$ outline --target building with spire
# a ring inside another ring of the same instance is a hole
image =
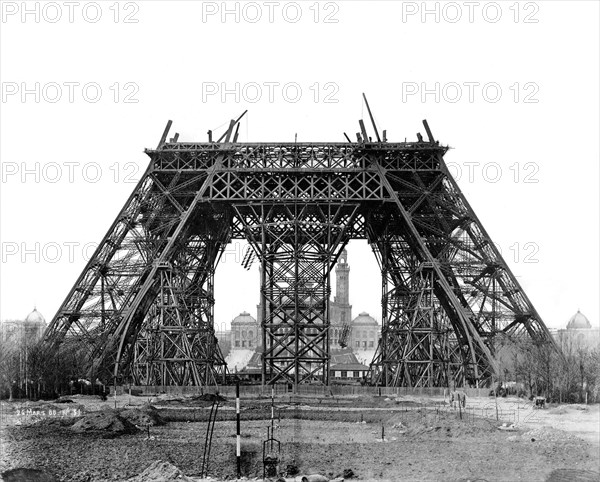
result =
[[[341,366],[345,364],[370,363],[375,352],[381,331],[381,327],[374,318],[365,312],[361,312],[356,318],[352,319],[352,306],[350,302],[350,269],[347,252],[344,248],[335,267],[336,284],[333,299],[329,301],[330,324],[329,335],[329,345],[332,359],[330,363]],[[231,351],[226,359],[230,369],[242,370],[249,362],[253,352],[262,353],[262,304],[256,305],[257,313],[256,319],[247,312],[241,313],[231,321],[231,330],[218,332],[217,337],[222,341],[230,341]],[[354,373],[354,369],[349,371],[344,369],[343,372]],[[342,340],[346,346],[341,345]]]
[[[330,346],[333,348],[338,347],[342,336],[344,324],[349,324],[352,319],[352,306],[349,302],[349,280],[350,268],[348,262],[347,252],[344,248],[335,267],[336,281],[336,290],[333,301],[330,301],[329,307],[330,311]]]

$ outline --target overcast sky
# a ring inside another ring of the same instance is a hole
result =
[[[389,141],[415,140],[426,117],[437,139],[452,147],[445,158],[468,200],[548,326],[562,328],[578,308],[598,327],[599,259],[599,2],[343,2],[107,2],[29,2],[25,13],[20,2],[3,2],[0,41],[2,94],[0,136],[2,167],[0,222],[2,247],[0,319],[23,318],[36,305],[50,322],[97,244],[112,223],[149,161],[142,149],[156,147],[168,118],[183,140],[205,140],[208,128],[221,133],[230,119],[249,109],[240,129],[240,141],[305,141],[344,141],[343,131],[354,137],[360,118],[369,119],[360,94],[366,92],[380,130],[387,129]],[[244,309],[255,315],[259,296],[257,270],[245,271],[240,264],[244,245],[232,246],[216,273],[216,324],[227,323]],[[380,281],[375,259],[366,243],[352,242],[349,247],[352,315],[366,310],[380,320]]]

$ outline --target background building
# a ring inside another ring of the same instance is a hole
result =
[[[568,321],[565,329],[556,330],[553,334],[556,340],[563,349],[568,348],[583,348],[587,349],[598,348],[600,344],[600,327],[593,328],[588,318],[578,310]]]
[[[26,316],[25,320],[7,320],[0,323],[0,341],[18,344],[25,342],[35,342],[41,338],[47,326],[44,316],[34,307],[34,310]]]
[[[242,312],[231,321],[231,334],[232,350],[247,349],[255,349],[261,345],[261,328],[259,322],[247,312]]]
[[[329,334],[330,348],[339,348],[339,344],[342,334],[344,324],[349,323],[352,319],[352,307],[349,303],[349,278],[350,268],[348,262],[347,252],[344,248],[335,267],[336,279],[336,291],[333,301],[330,301],[329,307],[330,309],[330,329]]]
[[[336,283],[334,299],[329,303],[330,317],[329,346],[332,358],[331,365],[336,352],[353,352],[357,355],[346,363],[357,364],[369,364],[376,350],[381,330],[380,326],[374,318],[364,311],[352,320],[352,306],[349,302],[350,287],[349,282],[350,267],[348,263],[347,251],[343,250],[335,267]],[[240,370],[249,365],[252,355],[256,351],[262,352],[262,329],[261,325],[262,311],[262,304],[257,305],[257,317],[255,318],[247,312],[241,313],[232,320],[230,331],[220,331],[215,334],[224,347],[230,342],[231,351],[226,354],[226,361],[230,370]],[[347,333],[346,341],[347,351],[340,344],[345,326]],[[343,371],[354,374],[355,369],[349,369]]]
[[[351,326],[350,345],[354,351],[374,351],[377,345],[380,332],[380,327],[376,320],[366,312],[362,312],[352,321]]]

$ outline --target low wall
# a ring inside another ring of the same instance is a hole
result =
[[[366,395],[390,397],[405,396],[442,397],[450,392],[449,388],[433,387],[412,388],[408,387],[377,387],[341,385],[321,386],[299,385],[295,394],[310,396],[341,396]],[[176,396],[197,395],[219,392],[222,396],[235,397],[235,386],[227,385],[202,387],[194,386],[131,386],[131,389],[146,396],[162,394],[163,393]],[[272,386],[248,385],[240,385],[240,396],[271,396]],[[491,388],[459,388],[458,390],[464,391],[468,397],[487,397]],[[291,386],[281,384],[273,386],[276,394],[293,393]],[[129,386],[117,386],[117,394],[127,394]]]

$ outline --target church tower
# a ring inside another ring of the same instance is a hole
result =
[[[333,301],[342,305],[349,305],[349,273],[350,269],[347,260],[347,251],[344,249],[341,254],[335,269],[336,275],[336,294]]]
[[[336,279],[336,287],[334,300],[330,302],[330,346],[333,348],[339,348],[338,343],[341,336],[344,323],[350,323],[352,319],[351,311],[352,307],[349,303],[349,275],[350,269],[347,256],[347,252],[344,248],[335,267]]]

